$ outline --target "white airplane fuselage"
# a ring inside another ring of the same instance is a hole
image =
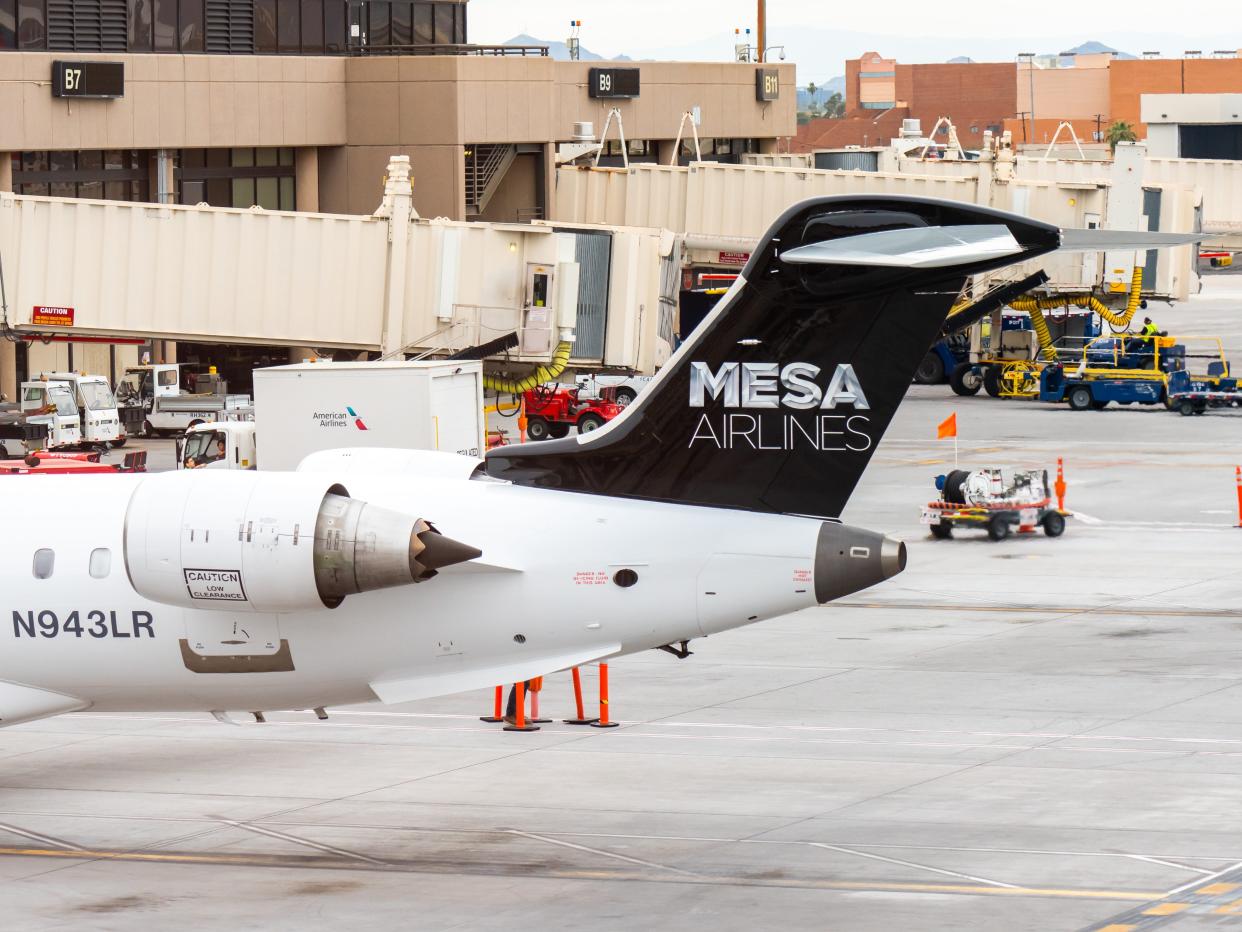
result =
[[[277,613],[234,610],[228,605],[187,608],[146,599],[134,589],[126,563],[125,525],[132,495],[146,482],[170,480],[168,476],[13,477],[0,484],[0,511],[10,532],[0,536],[0,562],[7,579],[0,601],[0,681],[72,696],[95,710],[275,710],[355,703],[381,698],[396,701],[495,685],[615,654],[630,653],[731,628],[816,605],[813,566],[820,520],[735,511],[524,488],[497,481],[351,473],[347,480],[351,497],[430,521],[446,535],[482,549],[481,559],[448,567],[424,582],[347,596],[339,607]],[[49,578],[35,578],[35,551],[52,550],[55,560]],[[262,661],[284,650],[292,668],[265,673]],[[624,588],[613,580],[622,568],[637,573],[637,583]],[[214,659],[219,663],[207,673],[190,669]]]

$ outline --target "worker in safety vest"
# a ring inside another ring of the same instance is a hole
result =
[[[1153,338],[1159,336],[1167,336],[1167,332],[1159,330],[1150,317],[1145,317],[1143,326],[1140,332],[1143,337],[1148,338]]]

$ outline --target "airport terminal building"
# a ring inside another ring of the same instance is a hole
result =
[[[664,163],[691,155],[687,142],[673,153],[684,113],[695,112],[704,159],[736,162],[745,153],[774,151],[795,132],[794,67],[740,63],[586,62],[553,60],[544,46],[479,46],[468,42],[468,3],[250,0],[0,0],[0,192],[236,208],[370,214],[379,202],[385,167],[391,155],[409,155],[414,177],[414,208],[423,216],[506,222],[552,219],[557,145],[574,139],[576,123],[590,122],[598,135],[614,107],[620,113],[629,161]],[[0,389],[11,394],[24,367],[8,341],[0,349]],[[621,162],[620,134],[614,118],[604,164]]]

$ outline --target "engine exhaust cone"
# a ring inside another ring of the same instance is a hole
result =
[[[821,527],[816,548],[814,577],[816,600],[822,604],[869,587],[896,575],[905,569],[907,559],[906,548],[903,542],[872,531],[826,522]]]
[[[440,568],[480,557],[481,551],[442,535],[425,521],[369,504],[346,496],[329,493],[322,503],[316,525],[314,546],[315,576],[318,592],[325,606],[336,607],[348,595],[420,582],[435,576]]]
[[[429,528],[416,536],[417,540],[424,546],[420,553],[411,553],[411,561],[415,561],[427,571],[420,577],[425,579],[427,575],[445,567],[482,557],[482,550],[444,536],[434,528]]]

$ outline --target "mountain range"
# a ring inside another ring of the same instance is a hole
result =
[[[548,47],[550,57],[557,60],[567,61],[571,59],[567,45],[564,41],[539,39],[527,34],[520,34],[500,43],[509,46],[521,46],[544,45]],[[580,45],[579,52],[579,60],[588,61],[632,61],[628,56],[622,55],[607,59]]]

